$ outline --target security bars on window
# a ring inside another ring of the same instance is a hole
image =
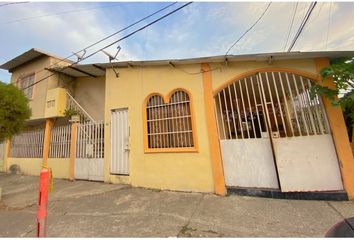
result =
[[[21,78],[20,84],[19,88],[24,90],[22,90],[24,94],[28,99],[32,99],[33,95],[33,86],[31,86],[34,82],[34,74]],[[32,87],[29,87],[30,86]]]
[[[269,128],[273,137],[291,137],[329,134],[329,129],[327,120],[321,99],[317,95],[314,99],[310,99],[309,90],[313,84],[310,79],[297,75],[284,72],[264,72],[244,78],[230,84],[215,96],[215,111],[217,115],[217,121],[220,139],[238,139],[257,138],[268,137],[267,132]]]
[[[152,96],[148,101],[146,109],[147,115],[148,147],[151,149],[176,148],[183,148],[194,147],[191,113],[190,108],[190,100],[188,94],[183,91],[176,91],[170,98],[169,103],[165,104],[161,96],[157,95]]]

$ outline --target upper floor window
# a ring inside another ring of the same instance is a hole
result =
[[[173,93],[170,98],[168,103],[165,103],[162,97],[157,94],[150,97],[147,102],[146,109],[147,144],[148,150],[159,150],[164,151],[169,150],[174,151],[177,149],[182,150],[195,150],[195,138],[193,130],[193,126],[192,115],[190,105],[190,99],[189,94],[182,90],[178,90]]]
[[[33,74],[32,74],[21,78],[19,82],[19,88],[23,91],[25,95],[28,99],[32,99],[33,97],[33,87],[35,75]]]

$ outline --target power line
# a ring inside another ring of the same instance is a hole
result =
[[[126,39],[140,31],[158,22],[176,12],[191,4],[193,2],[189,2],[172,11],[153,21],[149,23],[129,34],[123,37],[104,47],[96,51],[85,57],[80,59],[73,63],[67,66],[64,66],[63,69],[69,68],[69,67],[82,61],[85,60],[90,57],[107,48],[125,39]],[[49,75],[26,87],[21,89],[22,90],[28,89],[29,88],[50,77],[54,75],[54,72],[53,74]]]
[[[313,2],[309,2],[309,6],[308,7],[306,6],[306,2],[302,5],[304,6],[303,9],[304,15],[303,13],[302,19],[304,19],[310,6],[314,3]],[[307,9],[307,12],[306,10]]]
[[[310,21],[307,23],[310,24],[312,23],[319,17],[323,7],[326,3],[324,2],[322,2],[319,10],[316,16],[317,17],[315,17]]]
[[[71,57],[75,56],[75,55],[92,47],[114,36],[132,27],[149,18],[159,13],[172,6],[176,4],[178,2],[174,2],[154,12],[127,26],[109,35],[82,49],[70,55],[65,58],[61,59],[58,61],[48,66],[47,68],[49,68],[67,60]],[[45,70],[45,68],[42,69],[36,72],[37,74]],[[21,80],[17,80],[19,81],[14,82],[14,84],[16,84]]]
[[[158,10],[147,16],[120,30],[98,41],[81,50],[75,53],[80,53],[82,51],[86,50],[91,47],[96,45],[106,40],[111,37],[116,35],[141,22],[162,11],[176,4],[178,2],[174,2]],[[75,55],[76,54],[72,54],[71,56]]]
[[[267,11],[270,6],[272,2],[270,2],[267,6],[266,8],[261,15],[250,28],[241,35],[232,45],[227,51],[225,55],[226,56],[227,56],[230,50],[245,36],[256,24],[260,21]]]
[[[288,51],[289,53],[294,46],[298,38],[302,32],[307,22],[311,15],[311,14],[317,3],[318,2],[314,2],[312,3],[311,3],[307,12],[302,22],[301,23],[299,28],[289,48],[288,47]]]
[[[285,44],[284,45],[283,51],[285,51],[285,49],[287,45],[290,35],[293,25],[295,16],[297,11],[298,3],[297,1],[295,7],[291,22],[290,27],[288,31],[288,32]]]
[[[9,5],[18,4],[30,3],[28,2],[12,2],[8,3],[0,4],[0,8],[1,7]]]
[[[328,44],[329,32],[331,20],[331,16],[332,2],[330,3],[329,14],[328,19],[327,34],[326,39],[326,43],[325,47],[326,45],[326,49],[327,51]]]
[[[116,4],[108,6],[103,6],[90,8],[86,8],[73,10],[66,11],[54,13],[42,15],[29,17],[17,19],[1,23],[0,24],[2,25],[9,24],[31,20],[39,18],[48,17],[54,16],[67,14],[79,12],[86,11],[94,10],[98,9],[107,8],[116,7],[121,4],[119,3],[120,4]]]
[[[172,14],[178,11],[192,3],[193,2],[188,2],[188,3],[166,14],[150,23],[144,26],[129,34],[125,36],[98,50],[83,58],[80,60],[82,61],[88,58],[105,49],[127,38],[144,29],[158,22]]]

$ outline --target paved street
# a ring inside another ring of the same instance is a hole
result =
[[[219,197],[212,194],[190,193],[152,190],[140,188],[134,188],[127,185],[117,185],[84,181],[72,181],[54,179],[54,191],[50,193],[47,235],[51,237],[188,237],[322,237],[328,228],[345,217],[354,216],[354,202],[305,201],[272,199],[238,196]],[[2,190],[2,198],[0,210],[0,237],[34,237],[36,233],[36,208],[38,189],[38,177],[0,174],[0,186]]]

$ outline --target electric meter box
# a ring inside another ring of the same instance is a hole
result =
[[[63,117],[66,108],[67,98],[66,89],[62,88],[55,88],[47,91],[46,101],[45,112],[45,118],[59,117]]]

